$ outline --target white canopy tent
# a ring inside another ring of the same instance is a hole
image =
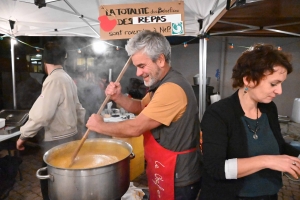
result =
[[[125,2],[121,0],[47,0],[40,7],[34,4],[41,1],[35,0],[0,0],[0,33],[12,38],[19,36],[73,36],[92,37],[101,39],[100,32],[100,27],[98,19],[99,15],[99,8],[101,5],[124,4]],[[205,110],[206,88],[205,84],[206,76],[206,61],[207,43],[205,39],[205,34],[209,29],[226,11],[226,4],[233,4],[236,0],[184,0],[184,10],[185,36],[199,36],[199,73],[200,77],[199,84],[199,115],[200,120]],[[14,51],[13,44],[11,45],[12,59],[13,87],[14,107],[16,108],[14,70]],[[167,2],[172,0],[127,0],[126,4],[158,2]]]

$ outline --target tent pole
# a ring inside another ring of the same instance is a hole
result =
[[[222,98],[223,92],[223,87],[221,87],[221,83],[223,83],[224,79],[223,75],[224,73],[225,57],[227,45],[226,46],[227,42],[227,38],[222,37],[221,52],[221,57],[220,61],[221,59],[220,67],[219,76],[217,84],[217,91],[220,95]]]
[[[15,39],[13,38],[11,38],[11,57],[12,73],[12,78],[13,94],[13,108],[16,109],[17,109],[16,102],[16,93],[15,78],[15,64],[14,53],[14,49]]]
[[[202,51],[203,51],[202,49],[202,45],[201,40],[202,40],[200,37],[199,42],[199,106],[198,104],[199,112],[199,119],[201,122],[202,118],[202,62],[203,58]]]
[[[206,79],[207,74],[206,69],[207,51],[207,40],[204,38],[202,39],[203,43],[203,63],[202,72],[203,70],[202,77],[202,86],[203,88],[202,93],[203,91],[202,96],[202,102],[203,100],[202,107],[203,107],[202,114],[202,118],[206,108]]]
[[[207,40],[206,42],[205,38],[200,38],[199,41],[199,120],[201,121],[206,108],[206,65],[207,47]]]

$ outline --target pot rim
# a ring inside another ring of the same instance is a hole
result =
[[[57,169],[69,170],[76,171],[89,170],[93,169],[104,168],[115,164],[121,162],[126,159],[131,155],[135,155],[133,153],[133,149],[131,145],[129,143],[122,140],[111,138],[96,138],[92,139],[86,139],[85,144],[86,142],[101,141],[106,141],[104,142],[119,144],[126,148],[129,152],[127,156],[125,158],[113,163],[102,166],[97,167],[83,168],[78,169],[66,168],[59,167],[51,165],[50,163],[46,161],[47,156],[57,149],[63,146],[66,146],[67,144],[76,142],[79,140],[76,140],[64,143],[54,147],[50,149],[43,155],[43,159],[47,166],[50,166]]]

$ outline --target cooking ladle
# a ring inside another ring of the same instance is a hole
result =
[[[75,159],[83,144],[88,136],[88,135],[90,131],[88,128],[84,135],[80,142],[80,143],[76,150],[72,156],[70,165],[69,166],[69,167],[73,165]],[[130,56],[123,68],[116,80],[115,82],[120,82],[120,81],[123,76],[125,72],[129,66],[131,59],[132,56]],[[110,98],[110,95],[107,95],[105,99],[99,109],[97,113],[98,114],[100,115],[105,106],[108,102]]]

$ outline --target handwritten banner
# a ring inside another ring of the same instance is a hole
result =
[[[126,39],[130,38],[137,33],[143,30],[148,30],[155,31],[159,32],[165,36],[178,35],[184,35],[184,1],[173,1],[171,2],[148,3],[128,4],[106,5],[99,6],[99,11],[100,15],[98,19],[100,23],[100,35],[102,40]]]

